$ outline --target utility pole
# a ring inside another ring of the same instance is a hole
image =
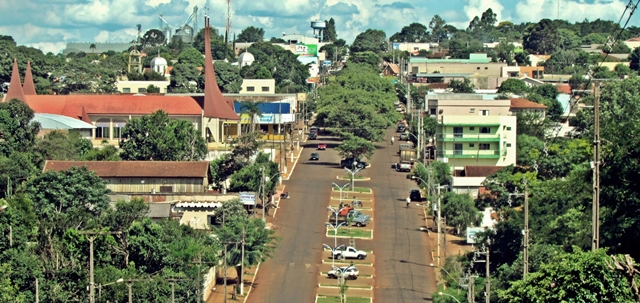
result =
[[[467,295],[468,299],[468,303],[474,303],[475,299],[475,281],[473,280],[476,278],[472,275],[470,275],[469,278]]]
[[[526,280],[529,270],[529,216],[528,193],[528,189],[529,188],[525,187],[524,196],[525,205],[524,206],[525,215],[524,220],[524,231],[523,260],[523,280]],[[488,259],[488,254],[487,257]]]
[[[439,268],[441,265],[441,259],[440,255],[441,245],[441,198],[440,187],[439,185],[437,189],[438,193],[438,197],[437,214],[437,238],[438,236],[437,243],[437,262]]]
[[[600,83],[595,81],[594,86],[594,137],[593,146],[594,150],[593,155],[593,192],[592,215],[592,250],[594,251],[599,248],[599,236],[600,214],[599,215],[600,207],[600,140],[600,122],[599,124],[600,116]]]
[[[89,291],[90,303],[95,303],[95,291],[94,270],[94,246],[93,244],[95,239],[95,235],[117,234],[121,234],[121,232],[116,232],[94,231],[79,231],[79,234],[90,235],[87,237],[90,243],[90,272]]]
[[[265,200],[265,186],[264,181],[265,183],[265,178],[264,167],[261,167],[261,186],[262,194],[262,218],[266,223],[265,212],[265,205],[266,207]]]
[[[243,223],[241,247],[241,265],[240,284],[240,295],[244,295],[243,293],[244,279],[243,281],[244,271],[244,263],[245,243],[245,228],[244,223]]]
[[[475,252],[473,259],[473,262],[478,263],[486,263],[486,284],[485,295],[486,303],[490,303],[490,286],[491,288],[490,281],[490,252],[489,243],[485,244],[487,245],[483,245],[483,251],[479,251]],[[484,260],[476,260],[477,255],[486,255],[486,259]]]

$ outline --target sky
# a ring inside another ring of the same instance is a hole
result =
[[[629,0],[419,0],[415,1],[391,0],[229,0],[233,32],[239,34],[242,29],[251,26],[264,28],[266,39],[292,33],[311,35],[310,21],[318,18],[322,20],[335,19],[338,37],[351,43],[357,34],[370,28],[383,30],[390,36],[412,22],[418,22],[427,25],[433,16],[437,14],[456,27],[466,28],[469,21],[491,7],[499,21],[524,22],[536,22],[543,18],[559,18],[573,22],[577,21],[602,19],[618,21]],[[137,24],[142,24],[142,32],[159,27],[160,13],[174,27],[182,25],[197,6],[200,10],[200,25],[204,13],[208,14],[212,26],[223,30],[227,14],[227,0],[0,0],[0,34],[13,36],[17,43],[38,48],[45,52],[60,53],[65,47],[67,42],[129,42],[137,37]],[[638,26],[640,22],[639,14],[634,14],[629,24]]]

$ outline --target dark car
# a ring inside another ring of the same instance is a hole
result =
[[[313,140],[317,139],[317,133],[315,132],[310,132],[308,136],[308,139]]]
[[[397,128],[397,132],[401,133],[406,131],[406,127],[403,125],[399,125]]]
[[[410,197],[411,201],[422,201],[421,193],[420,190],[416,189],[412,189],[410,193]]]
[[[347,168],[352,169],[355,165],[355,168],[363,169],[366,168],[367,164],[366,162],[362,161],[358,158],[348,158],[346,159],[345,159],[340,162],[340,166],[343,168]]]
[[[309,161],[310,160],[319,160],[319,154],[317,153],[311,153]]]

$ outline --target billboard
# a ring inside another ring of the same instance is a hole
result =
[[[297,54],[303,56],[317,56],[318,52],[318,49],[317,44],[297,44],[295,47],[295,54]]]
[[[254,192],[240,192],[240,201],[245,205],[256,205],[257,199],[257,194]]]
[[[466,242],[469,244],[474,244],[476,243],[475,239],[476,241],[475,235],[478,233],[484,232],[486,228],[482,227],[469,227],[466,229],[466,233],[467,237]]]

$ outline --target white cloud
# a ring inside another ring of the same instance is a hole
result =
[[[55,54],[60,53],[66,48],[66,42],[40,42],[36,43],[30,43],[26,44],[26,46],[33,47],[39,49],[44,53],[46,54],[46,53],[50,52]]]
[[[481,17],[483,12],[490,8],[496,14],[497,20],[502,20],[502,14],[504,7],[499,0],[468,0],[467,6],[466,4],[463,9],[470,21],[476,16]]]
[[[516,4],[514,22],[520,22],[529,21],[536,22],[543,18],[554,19],[559,16],[559,18],[572,22],[581,21],[585,19],[592,20],[601,19],[618,21],[626,5],[626,1],[622,0],[606,0],[608,1],[597,0],[592,3],[581,2],[577,2],[569,0],[523,0]]]
[[[109,32],[105,30],[102,31],[100,31],[94,38],[95,43],[96,42],[103,43],[108,41],[109,37]]]
[[[145,3],[147,5],[154,8],[160,5],[161,4],[168,4],[172,1],[170,0],[146,0]]]

